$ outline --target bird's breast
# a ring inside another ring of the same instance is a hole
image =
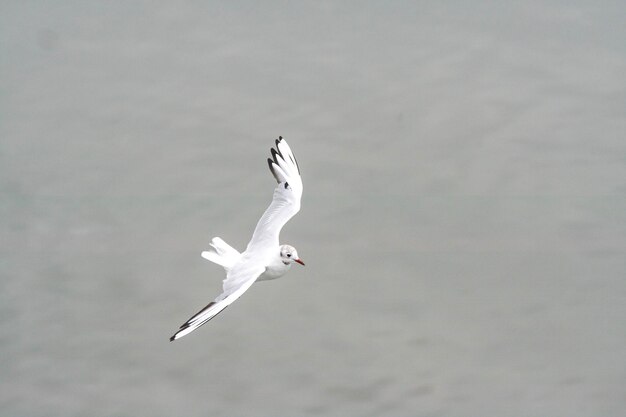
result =
[[[265,272],[257,279],[257,281],[266,280],[270,280],[278,278],[282,276],[290,269],[291,265],[289,264],[285,265],[279,257],[278,262],[273,262],[269,264],[271,265],[266,266]]]

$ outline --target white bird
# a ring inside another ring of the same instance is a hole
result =
[[[285,274],[294,262],[304,265],[295,248],[289,245],[279,245],[279,234],[282,228],[300,209],[300,203],[303,187],[299,169],[296,159],[286,141],[280,136],[276,142],[276,147],[271,149],[272,159],[268,158],[269,167],[278,184],[273,194],[273,200],[258,222],[251,240],[242,254],[218,237],[213,238],[210,244],[211,249],[201,253],[202,257],[224,267],[226,274],[223,284],[223,292],[205,307],[183,324],[170,340],[176,340],[190,333],[210,320],[239,298],[255,281],[276,279]]]

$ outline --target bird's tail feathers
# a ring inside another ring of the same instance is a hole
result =
[[[214,237],[209,245],[210,249],[201,253],[202,257],[223,267],[227,272],[234,265],[239,258],[240,254],[237,250],[232,247],[219,237]]]

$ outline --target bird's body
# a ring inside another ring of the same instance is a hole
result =
[[[276,142],[276,149],[271,149],[272,159],[268,159],[270,169],[278,183],[274,193],[272,202],[258,222],[252,237],[245,251],[242,254],[218,237],[212,239],[209,250],[202,252],[202,257],[224,267],[227,276],[223,283],[223,292],[213,301],[182,325],[178,331],[169,340],[173,341],[182,337],[209,321],[242,295],[255,281],[276,279],[284,275],[290,268],[293,261],[305,265],[300,259],[295,248],[289,245],[279,245],[279,233],[285,223],[299,211],[302,186],[298,164],[285,140],[280,137]]]

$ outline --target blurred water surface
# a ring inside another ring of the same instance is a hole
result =
[[[626,7],[623,2],[306,2],[187,2],[66,2],[2,2],[0,13],[0,414],[4,416],[283,416],[298,415],[527,416],[622,416],[626,407],[626,80]],[[265,160],[276,136],[286,136],[301,165],[305,188],[302,210],[283,230],[282,241],[295,245],[307,264],[278,281],[258,284],[216,320],[174,344],[167,341],[179,325],[220,292],[222,271],[198,256],[214,235],[243,250],[275,187]]]

